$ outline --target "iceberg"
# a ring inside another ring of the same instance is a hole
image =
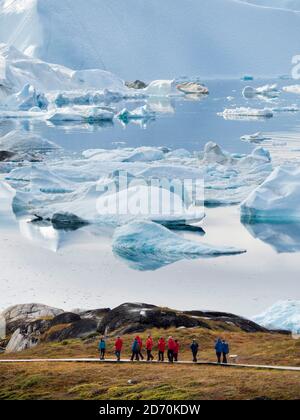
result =
[[[8,97],[1,105],[1,107],[15,110],[26,111],[32,111],[35,107],[39,111],[43,110],[47,110],[49,103],[45,95],[37,90],[31,84],[26,84],[21,91],[15,94]]]
[[[217,114],[224,117],[224,119],[237,119],[245,117],[248,118],[271,118],[273,117],[273,113],[272,109],[266,108],[260,109],[241,107],[237,107],[239,108],[226,109],[221,113]]]
[[[278,90],[278,86],[277,84],[273,84],[271,85],[269,84],[264,86],[256,88],[249,86],[247,86],[244,88],[242,93],[245,98],[250,99],[251,99],[257,96],[263,96],[271,99],[276,98],[280,95],[280,91]]]
[[[272,107],[272,111],[277,113],[288,112],[299,112],[299,107],[295,105],[291,105],[293,106],[286,106],[280,107],[280,106],[273,108]]]
[[[117,114],[117,117],[124,122],[127,123],[131,120],[140,120],[140,119],[144,120],[155,119],[156,115],[147,105],[138,108],[132,111],[129,111],[129,110],[125,108]]]
[[[295,334],[300,334],[300,301],[294,300],[289,300],[285,301],[280,301],[276,303],[261,314],[253,317],[253,321],[265,327],[272,329],[277,329],[288,330]]]
[[[82,190],[76,194],[70,194],[65,197],[58,197],[61,201],[54,200],[51,204],[51,198],[43,202],[43,196],[40,202],[34,202],[29,192],[27,198],[24,193],[17,193],[14,199],[14,211],[21,215],[28,212],[44,220],[52,221],[59,217],[61,221],[63,220],[64,227],[72,227],[75,221],[77,226],[79,220],[82,224],[92,224],[118,226],[129,222],[139,218],[143,220],[152,220],[163,224],[170,223],[191,223],[198,222],[203,219],[204,215],[202,207],[192,206],[186,206],[181,196],[162,188],[137,184],[136,186],[130,186],[118,192],[106,192],[105,188],[101,188],[101,185],[91,187],[87,190]],[[31,205],[26,209],[26,203]]]
[[[202,85],[202,84],[195,82],[182,82],[184,83],[177,84],[176,87],[180,92],[182,92],[187,95],[205,95],[209,94],[209,91],[207,87]]]
[[[181,93],[176,89],[176,85],[175,80],[155,80],[150,83],[143,91],[147,96],[161,97],[178,95]]]
[[[286,164],[276,168],[268,178],[256,189],[248,197],[241,205],[241,211],[242,219],[246,221],[275,222],[279,223],[290,222],[296,222],[300,220],[300,167]]]
[[[106,108],[91,106],[93,107],[85,106],[76,106],[72,108],[62,108],[52,111],[46,118],[47,121],[54,123],[65,122],[69,121],[70,122],[95,123],[103,121],[112,121],[114,117],[114,112]]]
[[[108,69],[128,80],[134,77],[147,81],[159,77],[172,78],[175,74],[200,74],[206,77],[241,77],[247,68],[252,75],[270,75],[285,74],[288,70],[291,57],[298,51],[299,17],[296,13],[271,8],[255,7],[236,0],[189,0],[189,8],[184,0],[152,0],[148,1],[134,0],[121,1],[117,0],[104,1],[92,0],[65,2],[58,0],[0,0],[0,39],[4,42],[11,44],[30,56],[78,70],[95,68]],[[269,0],[269,4],[279,4],[279,0]]]
[[[283,87],[283,91],[287,92],[288,93],[300,94],[300,85],[291,85]]]
[[[113,238],[113,250],[116,255],[124,260],[131,268],[142,271],[155,270],[183,259],[190,259],[203,258],[240,254],[247,251],[230,247],[218,247],[188,240],[167,229],[167,228],[156,223],[140,221],[131,223],[121,227],[116,230]]]
[[[87,150],[83,152],[83,156],[90,159],[90,160],[103,161],[128,162],[150,162],[157,161],[161,160],[165,158],[165,154],[161,149],[152,147],[141,147],[134,149],[130,148],[116,149],[112,150],[102,149],[97,149]]]
[[[255,133],[250,135],[245,135],[240,138],[243,142],[244,141],[251,143],[260,143],[267,140],[270,140],[270,138],[264,135],[260,132]]]

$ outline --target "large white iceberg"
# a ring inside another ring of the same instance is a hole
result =
[[[275,169],[271,175],[265,181],[265,182],[252,192],[249,196],[241,205],[241,212],[243,219],[247,220],[256,221],[281,222],[300,221],[300,167],[292,165],[284,165]]]
[[[127,79],[137,77],[143,80],[152,80],[158,77],[173,78],[175,73],[192,75],[238,77],[247,70],[256,75],[271,75],[284,74],[288,71],[291,58],[298,50],[299,26],[299,16],[294,13],[273,8],[255,7],[236,0],[189,0],[188,6],[186,0],[133,0],[119,1],[80,0],[63,2],[59,0],[0,0],[0,39],[15,46],[33,57],[37,57],[52,63],[58,63],[76,69],[106,68]],[[279,0],[269,0],[268,3],[278,5]]]
[[[22,53],[12,46],[0,43],[0,76],[1,74],[0,84],[11,90],[11,93],[15,93],[21,90],[26,85],[32,85],[40,91],[45,92],[50,91],[83,90],[94,89],[100,91],[105,89],[109,90],[129,92],[121,79],[109,72],[99,69],[95,69],[80,71],[73,70],[69,68],[55,64],[51,64],[36,58],[34,58]]]
[[[231,108],[225,109],[222,113],[218,114],[224,117],[224,119],[230,119],[249,118],[269,118],[273,117],[273,113],[272,109],[267,108],[259,109],[243,107],[240,107],[236,108]]]
[[[286,301],[280,301],[276,303],[261,314],[253,317],[253,321],[265,327],[272,329],[279,329],[288,330],[296,334],[300,334],[300,301],[294,300],[290,300]]]
[[[150,222],[135,222],[118,228],[115,233],[113,239],[113,252],[127,262],[130,267],[141,271],[154,270],[183,259],[191,259],[229,255],[240,254],[245,252],[245,250],[231,247],[213,246],[188,240],[172,232],[166,228],[156,223]]]

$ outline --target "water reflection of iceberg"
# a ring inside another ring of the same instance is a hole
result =
[[[300,252],[300,223],[297,224],[293,223],[287,223],[283,224],[279,223],[257,223],[249,224],[244,221],[244,225],[251,235],[255,238],[259,239],[269,245],[279,253],[293,253]]]
[[[113,234],[113,230],[108,227],[94,227],[90,226],[79,229],[56,229],[51,223],[43,222],[33,222],[25,218],[18,220],[20,233],[24,238],[33,243],[40,248],[47,249],[53,252],[57,252],[60,249],[70,245],[89,243],[93,241],[99,242],[99,236],[103,242],[104,241],[111,238]]]

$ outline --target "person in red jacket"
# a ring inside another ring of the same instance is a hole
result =
[[[115,354],[117,358],[118,361],[122,360],[121,359],[121,353],[123,345],[123,341],[120,336],[118,336],[116,341],[115,344]]]
[[[143,343],[140,337],[138,335],[136,338],[138,342],[139,346],[139,352],[138,354],[142,361],[143,359],[144,361],[144,355],[143,357],[142,351]]]
[[[168,359],[170,363],[173,363],[174,359],[175,342],[172,336],[170,338],[169,336],[168,343]]]
[[[161,337],[158,342],[158,361],[160,362],[164,362],[164,358],[166,346],[166,343],[163,337]]]
[[[152,335],[149,335],[146,342],[147,358],[148,363],[149,361],[153,361],[154,359],[154,358],[152,354],[152,350],[154,345],[153,340],[151,336]]]
[[[178,340],[175,340],[174,345],[174,361],[177,362],[178,362],[178,358],[179,350],[180,346]]]

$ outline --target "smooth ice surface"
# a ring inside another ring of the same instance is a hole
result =
[[[272,174],[267,178],[265,182],[249,195],[249,196],[241,205],[241,209],[242,217],[254,221],[287,222],[300,221],[300,170],[298,166],[284,165],[283,166],[276,168]]]
[[[222,246],[218,247],[191,241],[181,237],[162,226],[151,222],[134,222],[117,229],[113,238],[113,249],[114,253],[123,259],[132,268],[143,271],[151,270],[152,271],[173,263],[182,259],[193,259],[203,257],[213,257],[225,255],[244,254],[245,250],[229,247]]]
[[[289,301],[280,301],[276,303],[261,314],[254,317],[253,318],[254,321],[268,328],[282,329],[289,330],[296,334],[300,334],[300,301],[291,300]]]
[[[291,57],[298,52],[299,15],[289,11],[254,6],[240,1],[228,0],[189,0],[188,7],[185,0],[150,0],[146,1],[134,0],[78,0],[74,1],[48,0],[0,0],[0,42],[11,43],[22,51],[49,62],[61,64],[76,69],[99,68],[109,70],[128,80],[135,78],[150,80],[158,78],[172,78],[178,75],[200,74],[207,77],[218,76],[240,76],[244,74],[263,75],[289,74]]]

